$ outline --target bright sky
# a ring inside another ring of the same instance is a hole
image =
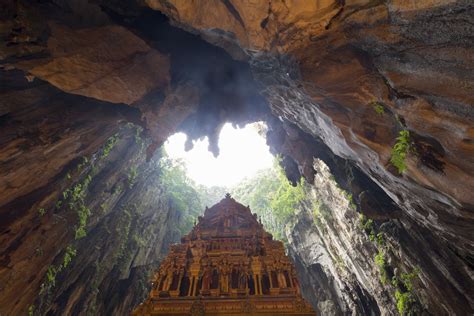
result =
[[[178,133],[171,136],[165,144],[165,150],[171,158],[183,158],[187,167],[189,177],[198,183],[208,186],[218,185],[223,186],[231,186],[237,183],[244,178],[251,176],[261,169],[272,167],[273,163],[273,158],[265,141],[264,137],[259,135],[255,124],[248,124],[243,129],[233,128],[231,124],[227,122],[222,129],[219,139],[220,154],[216,159],[208,149],[208,139],[206,138],[202,141],[196,141],[192,150],[188,152],[184,152],[184,144],[186,140],[186,135],[182,133]]]

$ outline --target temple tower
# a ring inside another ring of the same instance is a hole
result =
[[[183,237],[180,244],[172,245],[169,253],[154,276],[153,286],[148,299],[135,310],[131,315],[301,315],[315,315],[313,310],[300,294],[299,283],[292,263],[285,254],[283,244],[279,241],[273,240],[272,235],[266,232],[258,221],[256,214],[252,214],[250,209],[237,202],[227,194],[225,198],[211,208],[206,208],[204,216],[198,218],[198,222],[189,234]]]

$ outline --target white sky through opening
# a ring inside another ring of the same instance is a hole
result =
[[[256,124],[248,124],[243,129],[234,128],[230,123],[226,123],[222,129],[219,138],[220,155],[216,158],[208,150],[208,138],[200,141],[195,141],[193,149],[187,152],[183,149],[186,139],[186,135],[182,133],[175,134],[168,138],[165,144],[165,149],[168,155],[172,158],[180,158],[184,160],[188,172],[188,176],[197,183],[207,186],[233,186],[246,177],[252,176],[259,170],[272,167],[273,163],[273,158],[266,143],[265,138],[258,133]]]

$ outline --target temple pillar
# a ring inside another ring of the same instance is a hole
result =
[[[294,288],[294,286],[292,278],[290,272],[288,272],[287,275],[288,275],[288,279],[290,283],[288,287]]]
[[[263,294],[261,292],[261,281],[260,283],[261,278],[259,274],[254,274],[255,291],[255,295],[259,295]]]
[[[255,295],[262,295],[262,288],[261,281],[262,267],[260,259],[257,255],[252,258],[251,264],[253,273],[254,284],[255,288]]]
[[[193,277],[194,281],[192,295],[192,296],[196,296],[197,294],[197,289],[199,281],[199,280],[198,276],[195,276]]]
[[[188,289],[187,295],[185,296],[192,296],[192,294],[194,287],[195,280],[194,276],[191,276],[190,279],[190,285]]]
[[[190,296],[196,296],[197,291],[197,287],[199,279],[199,273],[201,268],[198,262],[200,261],[196,258],[194,262],[191,264],[190,269],[190,274],[192,278],[192,280],[190,288]]]

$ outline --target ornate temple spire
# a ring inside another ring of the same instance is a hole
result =
[[[164,259],[155,275],[149,298],[134,311],[132,315],[249,315],[316,315],[311,307],[302,299],[294,266],[285,254],[283,244],[279,241],[273,240],[272,235],[265,231],[256,214],[252,214],[250,209],[237,202],[227,193],[219,203],[205,210],[204,216],[200,216],[190,233],[182,237],[180,244],[172,245],[168,256]]]

